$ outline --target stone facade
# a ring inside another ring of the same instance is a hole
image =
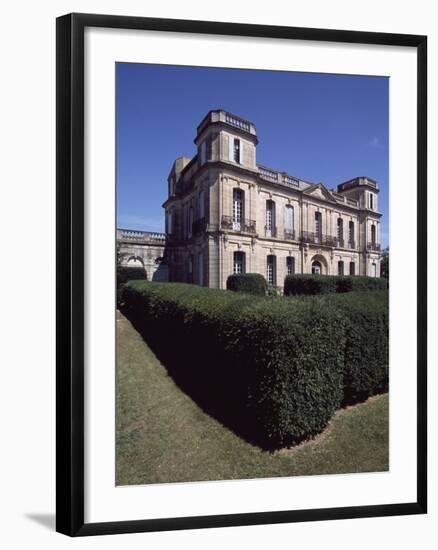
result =
[[[168,267],[164,262],[166,239],[163,233],[132,230],[119,228],[117,231],[117,245],[118,263],[123,267],[140,267],[145,270],[145,274],[148,280],[160,282],[168,282]]]
[[[362,176],[339,184],[336,190],[329,190],[321,183],[312,183],[257,164],[256,151],[258,140],[254,124],[222,110],[208,112],[198,127],[195,142],[198,152],[192,159],[181,157],[174,162],[168,178],[168,198],[164,204],[166,228],[166,259],[169,269],[169,280],[195,283],[215,288],[226,288],[227,277],[234,272],[250,272],[263,274],[271,285],[282,287],[287,273],[311,273],[380,276],[380,224],[381,214],[378,209],[378,184],[368,177]]]

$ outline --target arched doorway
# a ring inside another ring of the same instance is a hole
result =
[[[328,264],[327,259],[321,254],[316,254],[311,258],[310,265],[310,273],[318,275],[325,275],[329,273]]]
[[[322,267],[321,263],[317,260],[314,260],[312,263],[312,274],[314,274],[318,275],[322,274]]]

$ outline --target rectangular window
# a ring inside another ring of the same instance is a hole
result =
[[[276,236],[275,225],[275,203],[271,200],[266,200],[266,221],[265,232],[266,236],[274,237]]]
[[[236,274],[240,274],[245,273],[245,253],[240,251],[236,251],[235,253],[234,251],[233,266],[233,273]]]
[[[289,205],[288,204],[285,208],[284,219],[284,223],[285,231],[288,235],[292,233],[294,224],[293,216],[294,210],[293,212],[293,207]]]
[[[351,221],[349,223],[349,242],[350,248],[355,248],[354,237],[354,223],[355,222]]]
[[[229,160],[234,162],[240,164],[240,150],[241,148],[239,139],[229,135]]]
[[[234,162],[241,164],[240,163],[240,140],[236,138],[234,138],[233,158]]]
[[[315,222],[314,226],[315,232],[315,242],[320,242],[320,241],[322,237],[322,226],[321,213],[319,212],[315,212]]]
[[[344,263],[343,261],[339,261],[338,264],[338,274],[339,276],[343,276],[344,274]]]
[[[273,255],[268,255],[267,258],[267,277],[266,275],[267,281],[269,286],[276,286],[276,257]]]
[[[293,275],[295,272],[295,258],[291,256],[290,256],[286,258],[286,263],[287,275]]]
[[[337,225],[337,234],[338,246],[342,247],[344,246],[343,227],[343,220],[340,218],[338,218]]]
[[[355,264],[354,262],[350,262],[349,271],[350,276],[354,276],[355,274]]]
[[[371,192],[369,195],[369,208],[372,209],[373,209],[373,195]]]
[[[244,192],[239,189],[233,189],[233,230],[238,231],[242,230],[243,220],[243,212]]]

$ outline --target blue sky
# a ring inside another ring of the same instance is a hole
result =
[[[162,206],[167,194],[167,177],[174,159],[180,156],[192,157],[195,153],[194,139],[197,125],[209,110],[221,108],[251,121],[255,124],[259,140],[256,162],[313,182],[323,182],[329,189],[355,176],[367,175],[380,183],[379,207],[383,214],[381,233],[383,246],[388,242],[388,79],[379,77],[223,69],[120,63],[116,65],[117,189],[117,227],[157,231],[164,231],[164,214]]]

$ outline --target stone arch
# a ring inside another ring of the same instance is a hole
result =
[[[319,267],[320,271],[320,274],[327,275],[329,271],[328,268],[328,263],[326,258],[321,254],[316,254],[311,258],[310,263],[310,272],[313,273],[313,269],[311,269],[315,267],[315,268]]]
[[[126,265],[129,267],[145,267],[144,265],[144,261],[142,257],[137,255],[130,255],[126,260]]]

